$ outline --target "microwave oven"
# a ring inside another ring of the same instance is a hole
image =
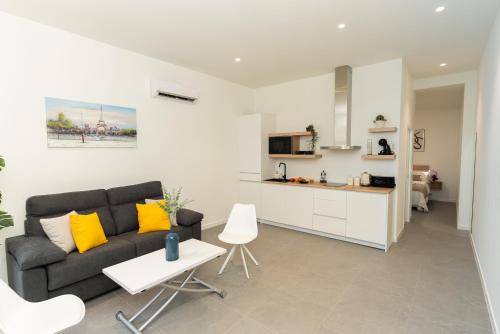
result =
[[[293,139],[292,136],[277,136],[275,137],[270,137],[269,140],[269,154],[293,154],[293,142],[292,144]]]

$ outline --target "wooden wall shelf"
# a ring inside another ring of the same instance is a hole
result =
[[[269,137],[280,137],[295,136],[299,136],[297,137],[304,136],[312,136],[312,133],[310,132],[282,132],[278,133],[271,133],[270,132]]]
[[[370,128],[367,130],[371,133],[382,133],[395,132],[397,131],[397,127],[386,127],[382,128]]]
[[[367,160],[394,160],[396,159],[396,155],[364,155],[363,154],[362,159]]]
[[[270,154],[269,157],[271,158],[290,159],[317,159],[322,158],[322,155],[320,154],[311,155],[291,154]]]

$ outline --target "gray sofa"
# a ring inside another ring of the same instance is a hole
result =
[[[31,197],[27,200],[26,207],[25,235],[6,239],[6,251],[9,285],[21,296],[29,301],[40,301],[64,294],[74,294],[85,300],[89,299],[117,288],[115,283],[102,274],[103,268],[162,248],[167,231],[163,231],[137,234],[138,224],[135,203],[143,203],[146,198],[157,199],[162,197],[162,184],[158,181],[145,183],[106,190],[102,189]],[[97,212],[102,225],[109,242],[81,254],[76,251],[67,254],[48,239],[40,224],[40,218],[53,217],[63,215],[73,210],[81,214]],[[181,241],[192,238],[201,239],[201,224],[203,214],[182,208],[177,217],[179,226],[173,226],[171,231],[178,232]]]

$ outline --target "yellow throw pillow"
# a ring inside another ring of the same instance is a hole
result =
[[[138,213],[139,230],[138,231],[139,234],[147,232],[158,231],[170,230],[171,226],[169,217],[166,212],[162,209],[158,203],[152,203],[150,204],[136,204],[136,206]]]
[[[90,249],[97,247],[108,242],[98,216],[96,212],[88,215],[70,215],[70,225],[72,234],[77,248],[80,253],[83,253]]]

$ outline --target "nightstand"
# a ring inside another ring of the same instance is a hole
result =
[[[441,181],[434,181],[430,183],[430,189],[435,190],[442,190],[442,187],[443,185]]]

